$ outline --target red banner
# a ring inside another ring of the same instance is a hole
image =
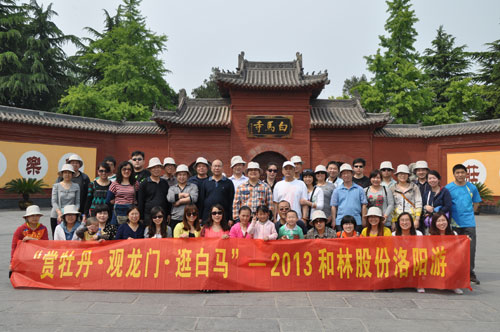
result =
[[[57,289],[102,290],[202,290],[292,291],[337,290],[361,290],[411,288],[453,289],[470,287],[469,274],[469,239],[465,236],[410,236],[344,239],[268,241],[237,239],[150,239],[95,242],[61,241],[36,241],[20,242],[13,257],[11,281],[14,287],[25,287]]]

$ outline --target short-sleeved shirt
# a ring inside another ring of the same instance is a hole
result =
[[[303,181],[295,179],[289,182],[284,180],[278,182],[275,187],[273,193],[273,201],[277,203],[283,200],[290,202],[291,209],[296,211],[300,220],[302,217],[302,213],[301,208],[300,199],[304,199],[307,200],[308,198],[307,188]]]
[[[269,185],[259,180],[256,185],[252,185],[249,181],[244,182],[237,187],[234,197],[232,209],[233,211],[233,220],[236,220],[238,217],[239,209],[243,206],[248,206],[252,212],[256,212],[257,206],[264,205],[270,207],[272,200],[272,193],[271,189]]]
[[[468,182],[463,186],[458,186],[455,182],[451,182],[445,187],[450,193],[452,200],[451,219],[452,217],[452,226],[461,227],[476,227],[473,203],[478,203],[482,201],[476,186]]]
[[[363,188],[357,184],[353,183],[351,187],[348,190],[343,183],[335,189],[332,196],[331,200],[330,205],[337,207],[336,225],[340,225],[342,218],[346,215],[350,215],[354,217],[356,221],[357,225],[361,225],[361,213],[362,205],[368,204]]]

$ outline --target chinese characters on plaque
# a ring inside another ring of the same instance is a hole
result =
[[[247,116],[247,133],[248,137],[261,138],[290,138],[292,135],[293,120],[293,116],[251,116]]]

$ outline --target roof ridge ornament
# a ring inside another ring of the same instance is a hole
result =
[[[244,58],[245,53],[246,52],[242,51],[241,52],[238,56],[238,66],[237,71],[241,72],[242,71],[244,67],[244,63],[245,59]]]
[[[181,109],[182,104],[184,103],[187,98],[187,94],[185,89],[183,88],[182,87],[179,91],[178,105],[178,109]]]

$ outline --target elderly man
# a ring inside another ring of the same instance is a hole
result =
[[[417,180],[415,180],[415,184],[418,186],[422,197],[424,196],[424,193],[429,191],[430,190],[430,186],[427,181],[427,176],[429,172],[429,168],[427,162],[423,160],[421,160],[416,162],[414,170],[416,177],[417,175]]]
[[[184,213],[185,206],[189,204],[195,204],[198,200],[198,187],[192,183],[188,183],[189,170],[187,165],[182,164],[177,167],[176,172],[175,172],[177,183],[169,188],[167,197],[168,202],[172,204],[172,209],[170,225],[173,230],[177,224],[182,221]]]
[[[229,221],[232,216],[232,206],[234,198],[234,183],[223,175],[223,162],[217,159],[212,162],[211,170],[213,175],[203,182],[199,195],[200,209],[202,222],[207,220],[212,206],[216,204],[221,204],[224,209],[226,217]]]
[[[188,182],[191,183],[195,184],[198,188],[198,193],[202,192],[201,191],[201,188],[204,182],[208,180],[208,169],[209,165],[208,160],[203,157],[198,157],[195,162],[194,167],[196,174],[188,179]],[[201,214],[201,202],[199,198],[196,204]]]
[[[277,204],[278,215],[278,219],[275,223],[275,227],[278,234],[279,233],[279,229],[286,223],[286,217],[287,213],[291,210],[289,201],[283,200]],[[304,233],[307,233],[307,227],[303,220],[299,219],[298,221],[297,219],[297,225],[301,228]]]
[[[164,167],[165,175],[161,178],[163,178],[168,181],[169,186],[173,186],[177,184],[176,175],[175,177],[176,169],[176,165],[175,160],[171,157],[165,157],[163,163],[163,169]]]
[[[248,180],[237,187],[235,192],[232,210],[233,210],[233,220],[237,220],[239,209],[243,206],[249,206],[253,214],[255,213],[258,206],[263,205],[273,208],[272,203],[272,194],[271,187],[259,179],[262,172],[259,164],[255,162],[249,162],[247,169]]]
[[[151,175],[145,179],[140,183],[138,192],[137,194],[139,211],[143,220],[145,221],[146,225],[150,225],[151,219],[150,212],[153,207],[158,206],[162,207],[164,210],[166,215],[169,215],[171,206],[167,201],[167,195],[169,188],[167,181],[161,177],[163,166],[159,158],[155,157],[149,160],[148,169]]]
[[[300,202],[301,199],[307,200],[308,198],[307,188],[303,181],[298,180],[294,178],[295,172],[295,164],[290,161],[285,161],[283,164],[282,171],[284,175],[284,179],[276,184],[273,193],[273,199],[275,206],[274,213],[276,217],[278,202],[285,200],[289,202],[292,209],[296,211],[299,219],[303,219],[303,216],[307,216],[308,208],[306,205],[301,205]]]
[[[245,168],[246,163],[247,162],[243,161],[242,157],[237,155],[238,156],[234,156],[231,158],[231,162],[232,176],[228,178],[232,181],[235,189],[238,188],[240,184],[245,183],[248,179],[248,177],[243,174],[244,166]]]
[[[353,171],[350,164],[343,164],[340,169],[340,176],[342,177],[343,183],[334,190],[330,203],[332,212],[332,219],[335,220],[337,231],[341,231],[341,220],[346,215],[350,215],[354,217],[357,225],[356,228],[361,233],[363,221],[362,217],[366,216],[367,199],[362,187],[354,183],[353,182]]]

